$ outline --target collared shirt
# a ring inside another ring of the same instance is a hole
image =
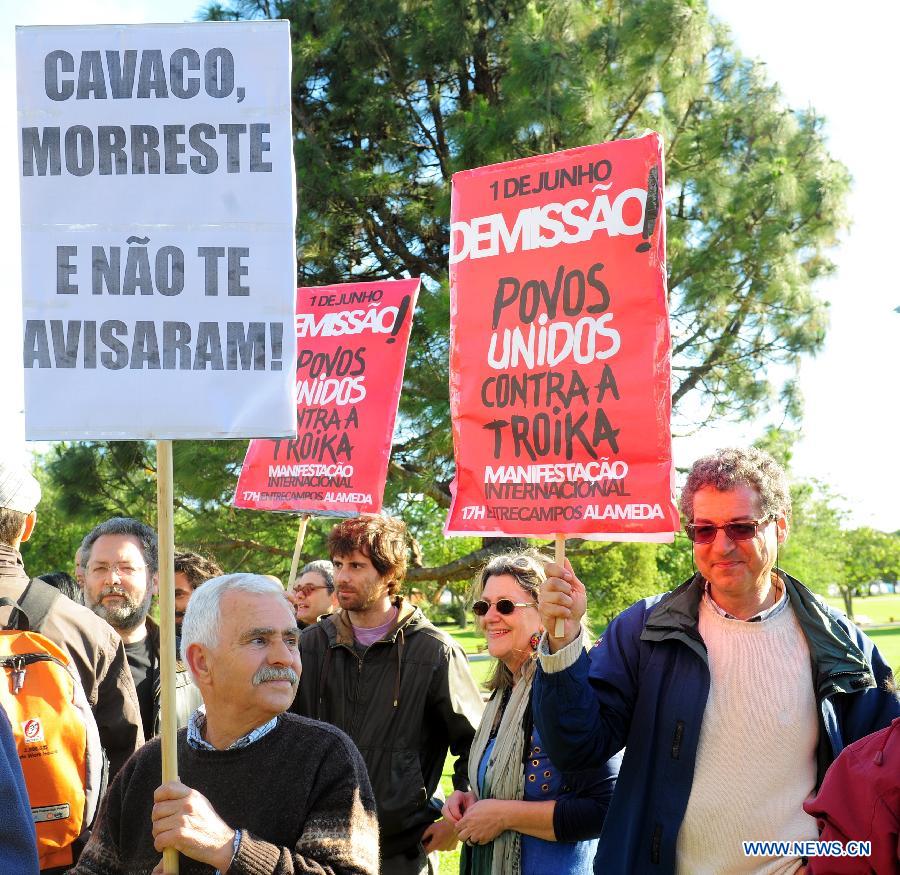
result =
[[[215,747],[205,740],[203,736],[206,726],[206,720],[205,705],[201,705],[191,715],[187,727],[187,742],[193,748],[198,750],[215,751]],[[276,727],[278,718],[276,716],[266,723],[254,729],[250,732],[231,743],[226,749],[230,750],[248,747],[262,738]]]
[[[187,743],[196,750],[216,751],[217,749],[202,737],[206,727],[205,705],[201,705],[191,714],[187,727]],[[238,749],[248,747],[262,738],[277,727],[277,715],[269,721],[237,739],[228,746],[226,750]],[[232,864],[241,844],[242,829],[236,829],[233,844]],[[217,869],[215,875],[221,875],[220,870]]]
[[[772,574],[772,584],[780,594],[773,605],[749,618],[745,622],[761,622],[780,613],[786,606],[788,602],[786,588],[777,575]],[[703,597],[707,604],[721,616],[733,620],[739,619],[729,613],[716,603],[711,594],[710,583],[706,580]]]

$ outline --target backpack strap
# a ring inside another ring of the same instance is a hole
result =
[[[13,625],[11,613],[9,628],[17,628],[23,631],[39,631],[57,598],[63,597],[59,590],[42,580],[33,577],[16,604],[17,622]]]

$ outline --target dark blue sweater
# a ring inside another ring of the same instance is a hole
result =
[[[6,712],[0,706],[0,872],[21,875],[37,875],[39,869],[35,829],[26,788],[12,731]]]

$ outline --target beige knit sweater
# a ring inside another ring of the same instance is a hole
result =
[[[742,840],[815,840],[818,835],[815,820],[804,812],[801,805],[815,790],[818,723],[808,647],[790,604],[774,616],[753,623],[725,618],[701,600],[698,628],[709,653],[711,683],[700,735],[691,794],[677,841],[677,870],[680,875],[712,875],[794,873],[801,863],[797,857],[744,857]]]

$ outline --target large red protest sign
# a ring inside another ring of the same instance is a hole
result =
[[[660,136],[653,134],[456,173],[453,178],[450,261],[451,301],[450,395],[457,471],[446,529],[450,534],[508,534],[542,536],[567,533],[609,540],[670,540],[679,523],[672,497],[673,475],[670,428],[670,342],[666,296],[663,152]]]
[[[296,371],[297,435],[296,439],[250,441],[233,501],[237,508],[347,515],[380,511],[384,489],[412,319],[420,283],[419,279],[298,288],[296,314],[297,356]]]

